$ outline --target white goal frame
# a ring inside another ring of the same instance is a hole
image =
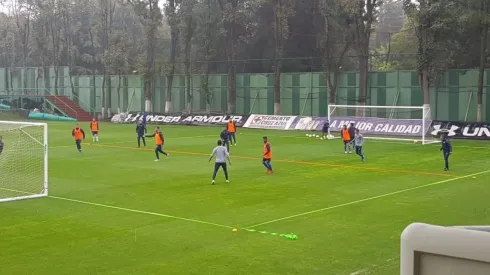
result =
[[[24,126],[34,126],[43,127],[43,142],[37,142],[44,147],[44,155],[43,162],[44,160],[43,169],[44,174],[43,177],[43,188],[42,192],[38,194],[0,187],[0,189],[7,191],[15,192],[21,194],[20,196],[7,198],[0,198],[0,202],[7,202],[28,199],[44,197],[48,197],[48,127],[47,123],[18,122],[16,121],[0,121],[0,124],[4,124],[17,125],[20,129]]]
[[[426,127],[431,125],[426,125],[428,121],[431,116],[431,110],[429,105],[421,106],[382,106],[360,105],[337,105],[333,104],[328,106],[328,119],[331,123],[331,117],[333,112],[338,108],[354,109],[358,110],[373,109],[391,109],[391,115],[393,115],[396,109],[415,110],[413,111],[420,110],[422,113],[422,136],[415,136],[410,139],[408,135],[406,138],[400,137],[395,137],[373,136],[363,136],[367,139],[380,140],[403,141],[408,141],[417,142],[419,141],[423,144],[431,144],[439,142],[439,141],[427,139],[425,135],[426,131],[425,132]],[[331,135],[329,127],[329,137],[336,138]]]

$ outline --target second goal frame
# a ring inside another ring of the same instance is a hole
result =
[[[429,135],[429,129],[432,122],[431,118],[431,111],[429,106],[384,106],[362,105],[337,105],[333,104],[328,106],[328,119],[331,125],[329,131],[339,132],[343,126],[339,124],[346,124],[355,123],[357,128],[359,124],[364,125],[371,125],[376,124],[374,129],[369,128],[367,132],[361,127],[361,133],[364,132],[366,138],[382,140],[407,141],[421,142],[423,144],[428,144],[437,142]],[[383,116],[377,116],[378,110],[382,110]],[[413,112],[418,113],[417,118],[412,117]],[[399,118],[401,113],[404,118]],[[371,113],[377,113],[373,117]],[[349,111],[355,115],[348,114]]]

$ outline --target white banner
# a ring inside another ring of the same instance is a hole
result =
[[[272,129],[283,130],[288,130],[297,117],[298,116],[288,116],[266,115],[251,115],[243,126],[246,128]]]

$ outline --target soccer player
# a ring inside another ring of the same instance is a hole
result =
[[[324,124],[322,130],[322,137],[323,139],[328,138],[328,131],[330,127],[329,121],[327,120]]]
[[[356,154],[360,156],[362,161],[365,162],[365,158],[362,149],[364,142],[364,137],[360,134],[359,129],[355,129],[355,135],[353,139],[354,147],[355,145]]]
[[[263,148],[263,165],[267,168],[266,173],[271,174],[273,173],[273,170],[271,164],[272,155],[270,143],[269,144],[268,139],[265,135],[263,138],[264,145]]]
[[[229,183],[229,179],[228,174],[226,160],[228,160],[230,167],[231,165],[231,161],[229,153],[227,149],[223,145],[221,140],[217,140],[217,146],[213,149],[212,153],[209,159],[209,163],[211,161],[213,157],[217,157],[215,159],[215,165],[212,180],[212,185],[216,184],[215,183],[215,179],[218,171],[220,167],[222,168],[225,175],[225,179],[227,183]]]
[[[227,129],[229,133],[229,141],[231,144],[232,145],[236,146],[236,132],[237,128],[235,122],[234,123],[230,118],[229,122],[228,120]]]
[[[1,136],[0,136],[0,155],[3,151],[4,147],[3,137]]]
[[[146,125],[147,123],[147,113],[145,112],[143,112],[142,117],[142,125],[143,123],[145,130],[145,134],[147,131]]]
[[[220,137],[222,141],[222,146],[226,147],[229,152],[230,138],[230,134],[227,129],[226,127],[220,134]]]
[[[164,144],[164,138],[162,133],[160,129],[160,127],[156,127],[155,133],[152,135],[148,135],[145,137],[155,137],[155,142],[156,146],[155,151],[156,158],[155,161],[160,161],[159,153],[161,153],[168,157],[169,155],[168,153],[164,152],[162,148]]]
[[[93,138],[93,142],[99,142],[99,135],[98,137],[99,129],[99,125],[96,119],[94,117],[90,125],[90,127]]]
[[[81,144],[82,140],[85,140],[85,133],[83,129],[81,128],[80,127],[77,123],[72,131],[72,135],[75,140],[77,148],[77,149],[81,154],[82,152]]]
[[[143,144],[146,148],[146,143],[145,138],[146,128],[142,121],[139,121],[136,127],[136,131],[137,137],[138,149],[140,146],[140,142],[142,139],[143,143]]]
[[[347,129],[347,125],[344,125],[342,130],[341,131],[341,136],[344,143],[344,148],[345,154],[349,153],[350,155],[351,151],[351,147],[350,145],[351,141],[351,137],[349,133],[349,130]]]
[[[350,123],[350,125],[348,129],[349,131],[350,139],[351,137],[350,143],[353,144],[353,141],[356,134],[356,129],[354,125],[354,123]]]
[[[443,153],[444,160],[445,162],[445,166],[444,171],[448,171],[449,169],[449,159],[450,155],[452,152],[452,146],[447,135],[447,133],[444,133],[442,136],[442,145],[440,149]]]

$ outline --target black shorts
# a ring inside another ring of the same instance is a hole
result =
[[[92,135],[97,135],[98,133],[98,131],[92,131]]]
[[[352,141],[350,140],[346,141],[348,140],[343,140],[344,144],[348,144]]]
[[[271,158],[263,158],[263,162],[270,162],[271,160]]]
[[[215,163],[215,170],[217,170],[221,167],[224,169],[228,168],[227,167],[227,165],[228,164],[219,162]]]

